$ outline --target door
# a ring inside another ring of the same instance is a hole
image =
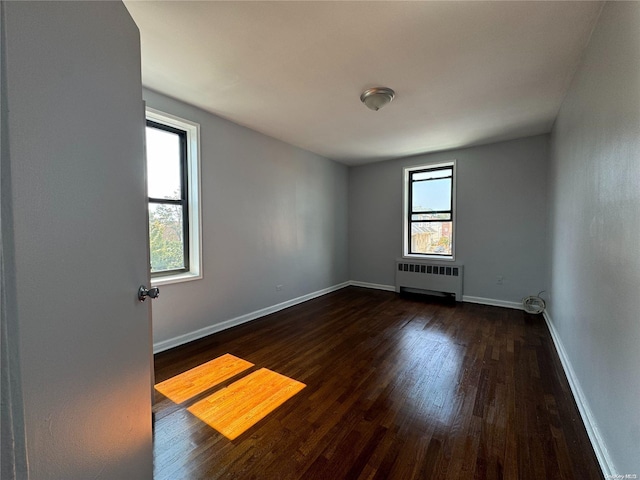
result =
[[[144,113],[141,90],[139,32],[121,2],[4,2],[3,93],[3,187],[2,206],[3,236],[11,234],[9,270],[4,274],[9,284],[7,302],[16,312],[9,320],[16,331],[9,340],[17,352],[12,368],[22,398],[24,435],[30,478],[143,480],[152,478],[150,301],[138,302],[138,287],[149,282],[144,149]]]

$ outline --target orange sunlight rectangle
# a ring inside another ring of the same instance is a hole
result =
[[[267,369],[262,368],[233,383],[227,387],[193,404],[188,411],[231,440],[237,437],[307,386],[302,383]]]
[[[179,404],[215,386],[253,366],[254,364],[229,354],[226,354],[155,385],[156,390],[177,404]]]

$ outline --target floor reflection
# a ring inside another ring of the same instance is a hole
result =
[[[403,393],[402,400],[404,409],[411,409],[409,413],[415,420],[416,424],[421,424],[426,429],[450,427],[454,425],[455,418],[461,407],[462,398],[459,391],[461,380],[464,355],[463,347],[455,343],[454,334],[440,329],[437,321],[430,317],[426,318],[416,317],[403,327],[399,340],[397,359],[398,364],[404,365],[403,371],[397,380],[399,389]]]

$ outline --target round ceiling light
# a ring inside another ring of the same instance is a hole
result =
[[[360,100],[370,109],[376,111],[392,101],[394,99],[395,93],[392,89],[385,87],[376,87],[365,90],[361,95]]]

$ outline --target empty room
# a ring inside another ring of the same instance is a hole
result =
[[[0,1],[1,235],[1,478],[6,479],[490,479],[631,479],[640,477],[640,250],[640,2],[220,1]]]

